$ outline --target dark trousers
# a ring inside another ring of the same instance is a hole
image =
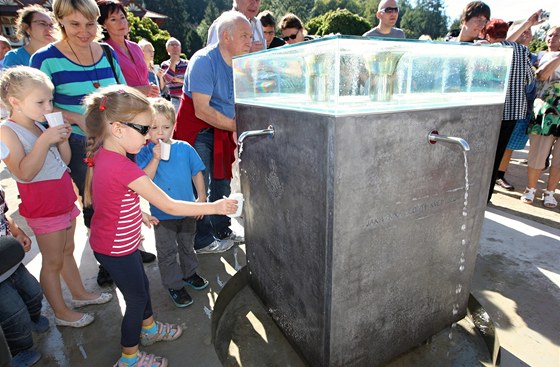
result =
[[[487,202],[490,202],[493,193],[494,187],[498,174],[498,169],[506,149],[508,143],[513,131],[517,120],[502,120],[499,135],[493,167],[489,190],[488,195]]]
[[[138,250],[128,255],[122,256],[109,256],[94,252],[97,261],[107,270],[124,297],[126,305],[126,308],[121,325],[121,345],[124,347],[132,347],[139,344],[142,324],[142,321],[153,315],[149,290],[149,282],[145,273],[141,257]]]
[[[194,147],[206,167],[203,173],[205,185],[207,190],[208,202],[213,202],[230,195],[230,180],[222,179],[215,179],[212,174],[213,168],[214,135],[213,128],[199,133],[195,141]],[[228,228],[231,224],[231,220],[228,216],[222,215],[207,215],[197,222],[197,231],[195,237],[194,249],[199,249],[208,245],[214,241],[214,237],[222,239],[228,236],[232,231]]]
[[[70,172],[71,177],[77,187],[83,203],[85,183],[85,179],[87,170],[87,166],[84,162],[86,151],[86,137],[78,134],[72,133],[69,139],[69,143],[71,150],[71,159],[68,165],[71,171]],[[90,227],[91,219],[93,215],[93,211],[92,207],[83,205],[83,215],[84,223],[88,229]]]

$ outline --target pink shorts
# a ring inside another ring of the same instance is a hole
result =
[[[42,235],[70,228],[74,219],[80,214],[80,211],[75,204],[73,209],[66,213],[56,216],[52,217],[32,218],[25,218],[29,227],[32,229],[35,235]]]

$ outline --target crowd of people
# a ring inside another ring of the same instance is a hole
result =
[[[33,348],[32,332],[45,332],[50,322],[40,313],[43,293],[52,308],[56,326],[82,328],[96,320],[93,314],[76,311],[80,307],[111,302],[112,293],[86,291],[73,255],[76,218],[82,213],[95,258],[99,263],[98,285],[115,284],[123,294],[127,306],[121,325],[121,355],[115,366],[167,366],[166,358],[139,351],[139,346],[178,339],[182,333],[182,326],[155,321],[150,298],[149,283],[142,264],[156,260],[155,255],[142,251],[142,224],[154,230],[161,283],[175,306],[185,308],[194,302],[186,289],[203,290],[209,282],[199,274],[197,254],[224,252],[245,239],[231,229],[229,214],[236,212],[237,202],[230,198],[237,137],[234,101],[232,60],[236,56],[311,40],[298,16],[286,13],[277,24],[271,11],[259,12],[259,0],[234,0],[232,9],[223,13],[209,28],[207,45],[188,60],[181,57],[181,42],[172,36],[165,44],[169,58],[159,66],[154,63],[154,46],[145,39],[136,44],[128,39],[127,9],[117,0],[53,0],[51,12],[37,4],[28,6],[19,11],[17,28],[24,45],[12,51],[9,40],[0,37],[0,98],[7,118],[0,124],[1,157],[17,184],[21,200],[19,210],[33,232],[42,255],[40,283],[28,273],[21,261],[32,240],[5,214],[7,204],[0,188],[0,323],[16,367],[31,365],[41,357]],[[556,208],[555,191],[560,180],[560,103],[560,27],[552,26],[545,35],[548,50],[535,55],[528,50],[532,27],[541,23],[541,9],[517,24],[491,18],[491,10],[483,1],[468,2],[461,16],[461,29],[447,38],[452,42],[497,43],[513,47],[514,53],[488,196],[489,202],[496,184],[513,191],[505,176],[513,150],[524,149],[529,140],[527,187],[520,199],[529,204],[536,202],[538,181],[546,165],[551,167],[542,197],[544,207]],[[379,23],[363,37],[406,38],[405,31],[396,27],[400,10],[395,0],[382,0],[376,14]],[[44,117],[54,112],[61,113],[64,124],[48,127]],[[73,297],[70,307],[63,299],[61,278]],[[140,196],[150,203],[150,214],[140,210]],[[81,210],[74,204],[80,196]]]

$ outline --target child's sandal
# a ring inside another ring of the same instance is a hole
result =
[[[555,198],[554,197],[554,191],[550,191],[546,190],[543,193],[543,194],[542,198],[544,202],[544,206],[548,208],[555,208],[558,204]]]
[[[182,332],[182,326],[178,325],[166,323],[162,323],[158,321],[156,321],[157,332],[152,334],[144,332],[141,333],[140,343],[144,346],[148,346],[153,344],[159,341],[172,341],[177,339],[181,336]]]
[[[130,366],[124,363],[120,360],[112,367],[168,367],[168,361],[166,358],[154,355],[155,354],[148,354],[145,352],[139,352],[137,361],[132,365]]]

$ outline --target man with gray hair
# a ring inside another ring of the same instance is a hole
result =
[[[182,90],[184,78],[188,63],[188,61],[180,57],[181,53],[181,44],[179,40],[171,36],[166,43],[166,50],[171,59],[161,62],[161,76],[163,77],[165,85],[165,91],[166,97],[168,97],[177,111],[179,106],[180,100],[182,96]]]
[[[394,27],[398,19],[399,13],[399,9],[395,0],[382,0],[379,4],[376,16],[380,23],[374,28],[363,34],[364,37],[376,37],[399,38],[406,38],[404,31],[401,29]]]
[[[236,146],[233,135],[236,130],[233,84],[232,58],[250,52],[252,29],[246,17],[239,12],[233,10],[223,13],[215,22],[219,43],[209,45],[195,53],[190,60],[186,73],[181,104],[179,108],[174,138],[186,141],[193,146],[201,158],[205,166],[203,174],[209,201],[212,202],[230,194],[230,182],[232,178],[232,164],[235,160],[234,153]],[[197,222],[197,230],[194,247],[197,253],[212,253],[225,251],[232,247],[235,241],[243,241],[229,228],[231,222],[229,217],[221,215],[206,216]]]
[[[233,10],[241,13],[248,19],[252,29],[252,40],[250,52],[265,50],[267,47],[266,39],[265,39],[261,22],[256,17],[259,11],[261,0],[233,0]],[[218,42],[217,24],[217,20],[212,23],[208,31],[207,45],[211,45]]]

